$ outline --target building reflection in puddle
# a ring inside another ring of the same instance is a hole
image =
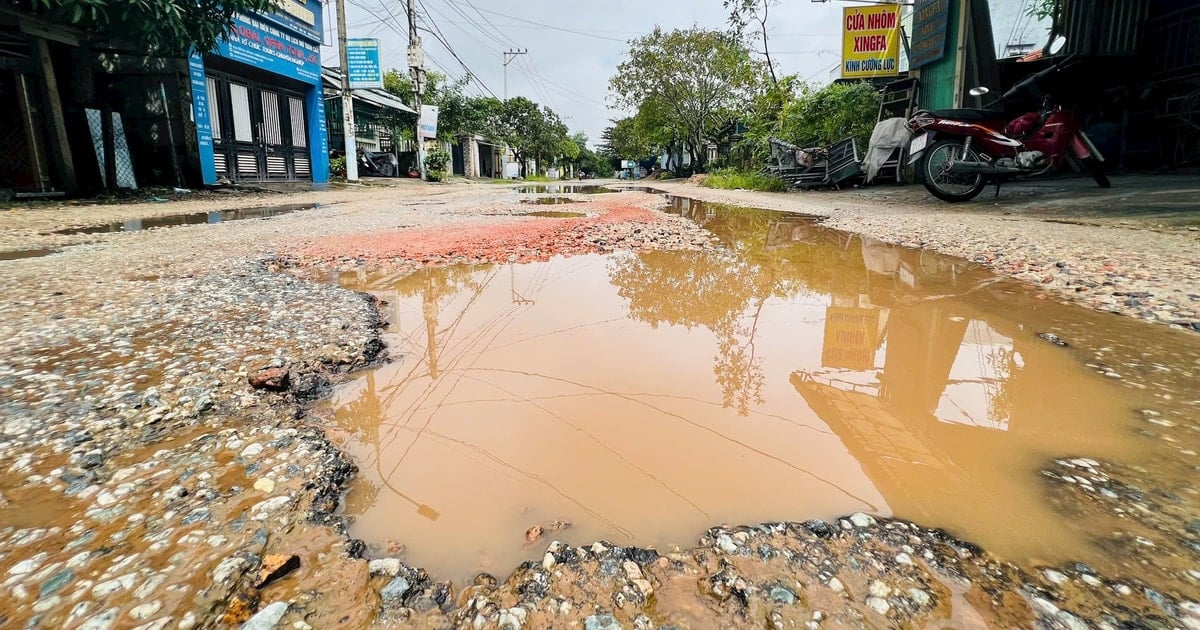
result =
[[[406,544],[413,562],[449,577],[464,578],[477,568],[504,572],[542,550],[523,545],[526,527],[565,519],[575,526],[552,536],[577,543],[606,538],[620,544],[689,545],[709,524],[830,517],[862,509],[941,526],[1012,558],[1080,559],[1101,565],[1081,526],[1047,506],[1037,472],[1048,458],[1066,455],[1136,456],[1140,443],[1130,437],[1126,421],[1133,404],[1120,389],[1086,371],[1070,353],[1036,338],[1041,327],[1079,312],[1042,300],[961,261],[890,246],[825,228],[812,219],[748,209],[707,206],[675,199],[674,211],[705,225],[723,240],[722,250],[576,257],[535,264],[428,269],[409,275],[343,275],[341,284],[374,293],[389,304],[388,344],[396,361],[338,390],[330,407],[335,435],[363,470],[346,500],[354,535],[379,544],[390,539]]]

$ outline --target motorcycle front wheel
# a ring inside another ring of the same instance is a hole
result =
[[[927,190],[936,197],[948,202],[964,202],[972,199],[981,193],[986,184],[982,174],[960,174],[950,173],[948,169],[950,164],[955,161],[978,161],[980,157],[972,150],[965,149],[962,139],[946,138],[934,142],[923,154],[919,170]]]

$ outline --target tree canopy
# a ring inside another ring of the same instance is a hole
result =
[[[633,41],[625,59],[609,82],[611,99],[614,105],[634,111],[650,137],[676,136],[690,155],[694,166],[702,169],[706,156],[705,145],[719,127],[727,122],[739,110],[739,106],[754,93],[762,75],[763,65],[753,59],[745,45],[732,34],[697,28],[666,32],[656,27],[651,33]]]
[[[271,11],[275,8],[275,0],[30,0],[34,9],[56,22],[73,26],[111,40],[130,42],[143,47],[152,54],[171,56],[183,56],[193,49],[205,52],[211,51],[233,27],[233,17],[238,13]]]

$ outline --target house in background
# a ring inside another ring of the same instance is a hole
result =
[[[275,11],[259,15],[240,15],[235,18],[235,29],[211,54],[193,54],[189,60],[192,94],[192,108],[199,155],[199,166],[204,184],[213,184],[222,179],[238,182],[296,181],[327,182],[329,146],[326,127],[320,58],[322,7],[320,0],[280,0]]]
[[[356,146],[372,152],[390,152],[396,154],[403,172],[415,165],[416,146],[413,140],[395,137],[395,131],[401,129],[414,129],[418,112],[394,95],[382,89],[371,88],[365,89],[357,88],[351,91],[354,110]],[[326,67],[322,69],[327,124],[330,148],[335,151],[342,151],[345,146],[341,98],[342,73],[340,69]]]

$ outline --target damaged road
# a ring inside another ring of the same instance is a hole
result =
[[[562,542],[552,530],[532,547],[536,558],[514,569],[457,580],[408,564],[405,554],[353,538],[340,508],[358,467],[311,405],[363,370],[404,359],[386,343],[388,306],[371,294],[340,289],[330,279],[367,268],[401,277],[430,266],[541,261],[572,254],[683,252],[724,260],[746,254],[741,242],[700,227],[706,220],[665,213],[662,197],[637,192],[593,195],[569,206],[584,217],[527,217],[518,196],[504,189],[448,186],[431,199],[423,188],[358,197],[346,192],[316,194],[323,207],[261,221],[177,227],[143,232],[45,236],[29,246],[69,247],[53,256],[4,261],[0,370],[0,462],[0,625],[39,627],[277,627],[312,628],[413,624],[429,627],[536,627],[633,628],[755,625],[765,627],[958,627],[993,626],[1200,627],[1200,541],[1196,491],[1186,482],[1197,452],[1195,357],[1188,342],[1164,335],[1140,342],[1128,329],[1085,318],[1059,322],[1053,331],[1084,366],[1123,390],[1146,411],[1131,416],[1129,431],[1167,462],[1163,470],[1087,457],[1087,453],[1057,453],[1028,473],[1058,510],[1084,523],[1115,556],[1114,566],[1010,561],[928,524],[865,515],[697,530],[698,543],[650,549],[635,544]]]

